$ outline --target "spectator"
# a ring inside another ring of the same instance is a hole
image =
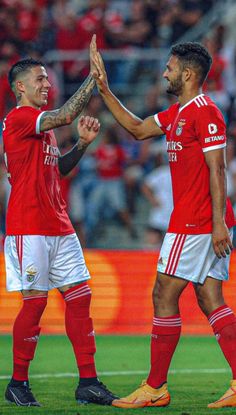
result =
[[[98,226],[98,221],[107,217],[113,217],[117,214],[129,232],[130,237],[136,237],[135,231],[127,208],[125,190],[123,176],[124,166],[126,155],[119,142],[118,136],[116,135],[113,127],[111,127],[106,130],[102,141],[95,153],[97,165],[98,182],[96,187],[91,194],[90,201],[90,208],[87,213],[90,229],[89,227],[88,242],[91,243],[91,237],[94,233],[94,229]]]
[[[151,207],[149,214],[148,225],[146,236],[147,247],[151,247],[156,249],[160,249],[164,236],[168,227],[170,217],[173,207],[171,183],[170,170],[167,161],[164,157],[164,153],[166,153],[166,149],[164,143],[155,143],[151,148],[152,153],[155,153],[156,163],[156,168],[145,177],[142,186],[143,193],[149,202]]]
[[[213,59],[212,66],[203,87],[203,91],[207,93],[220,107],[223,112],[225,113],[229,105],[229,97],[226,90],[225,91],[223,73],[227,66],[227,62],[220,54],[218,50],[218,42],[215,41],[214,38],[207,38],[204,42],[211,54]]]

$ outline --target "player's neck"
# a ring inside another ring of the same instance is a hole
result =
[[[25,100],[23,96],[21,99],[17,99],[17,107],[24,107],[22,106],[32,107],[36,109],[40,109],[39,106],[38,106],[30,101],[26,99]]]
[[[181,107],[183,106],[193,99],[197,96],[201,94],[202,92],[201,88],[196,88],[189,91],[184,91],[184,93],[178,97],[178,101],[179,101]]]

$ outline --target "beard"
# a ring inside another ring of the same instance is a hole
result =
[[[174,95],[178,97],[182,93],[183,89],[183,87],[182,76],[179,76],[178,78],[171,82],[169,84],[166,90],[167,93]]]

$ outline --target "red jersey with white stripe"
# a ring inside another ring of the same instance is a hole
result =
[[[6,117],[3,124],[3,131],[4,153],[8,172],[8,176],[11,186],[11,192],[7,211],[6,224],[6,229],[7,235],[44,235],[59,236],[74,233],[74,230],[68,217],[66,210],[66,205],[62,197],[60,188],[58,162],[59,152],[53,131],[41,132],[39,128],[40,118],[43,112],[32,107],[28,106],[14,108]]]
[[[213,101],[207,96],[200,94],[183,106],[181,107],[179,103],[174,104],[164,111],[154,115],[154,118],[158,125],[166,135],[167,147],[172,179],[173,196],[174,208],[170,220],[168,231],[172,233],[193,234],[212,233],[212,205],[210,192],[209,169],[205,160],[204,153],[215,149],[224,148],[226,145],[226,127],[222,114]],[[232,207],[230,201],[227,199],[226,214],[226,222],[228,227],[234,226],[234,216]]]

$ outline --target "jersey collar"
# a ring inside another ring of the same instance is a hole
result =
[[[202,93],[200,94],[199,94],[189,101],[184,105],[183,106],[179,108],[179,113],[186,107],[193,102],[196,98],[204,96],[204,94]]]

